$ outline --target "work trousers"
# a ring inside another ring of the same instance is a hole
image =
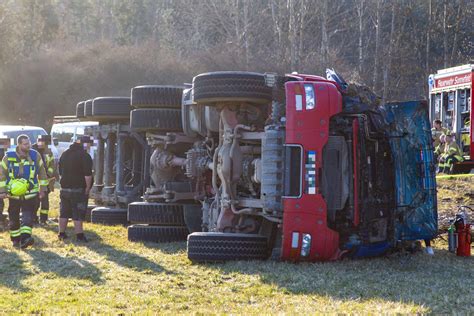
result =
[[[48,194],[47,192],[41,200],[38,196],[36,199],[36,203],[35,208],[36,212],[35,213],[39,210],[39,215],[40,221],[44,221],[48,220],[49,206],[49,191],[48,189]]]
[[[31,236],[37,201],[36,197],[29,199],[9,199],[9,205],[8,209],[9,217],[9,224],[10,236],[12,241],[20,241],[25,239]],[[20,213],[21,215],[21,222],[20,219]]]
[[[440,173],[441,172],[452,174],[454,165],[457,162],[459,162],[463,159],[459,159],[459,157],[455,155],[450,155],[441,160],[438,166],[439,166]]]

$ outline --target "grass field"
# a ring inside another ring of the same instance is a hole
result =
[[[397,254],[377,259],[308,264],[293,264],[269,261],[263,262],[236,262],[200,265],[187,261],[185,243],[161,244],[132,244],[127,241],[126,228],[86,224],[86,233],[90,240],[89,244],[80,244],[73,241],[61,242],[56,239],[56,227],[33,229],[37,243],[32,248],[22,252],[11,247],[7,231],[0,234],[0,313],[128,313],[246,313],[316,313],[320,312],[345,313],[448,313],[474,314],[474,259],[457,257],[447,252],[446,242],[439,238],[435,243],[435,257],[430,257],[421,252],[414,255]],[[474,183],[461,179],[444,179],[439,181],[439,208],[441,213],[451,213],[456,204],[474,205]],[[52,209],[57,212],[57,194],[53,196]]]

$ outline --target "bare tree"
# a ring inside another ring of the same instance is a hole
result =
[[[385,103],[388,95],[388,91],[390,76],[389,78],[392,62],[392,58],[394,42],[395,25],[396,9],[397,5],[394,2],[391,9],[391,25],[390,29],[388,49],[387,58],[385,59],[384,68],[383,84],[382,103]]]
[[[355,5],[357,10],[358,24],[359,29],[358,44],[358,53],[359,51],[358,59],[358,68],[359,76],[361,76],[363,67],[364,57],[363,34],[364,36],[364,24],[363,22],[365,10],[365,0],[359,0],[361,1],[357,1]]]
[[[376,0],[376,8],[375,31],[375,45],[374,60],[373,83],[372,88],[376,91],[378,91],[379,83],[379,67],[380,59],[381,37],[381,31],[382,23],[381,19],[382,13],[382,0]]]
[[[430,69],[430,43],[430,37],[432,21],[432,0],[428,0],[428,19],[427,23],[426,40],[426,45],[425,64],[425,69],[426,73],[429,73]]]

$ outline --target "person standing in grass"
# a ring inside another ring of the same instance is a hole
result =
[[[47,190],[48,180],[41,156],[38,152],[32,149],[30,140],[27,135],[22,134],[18,136],[16,149],[7,152],[1,162],[0,173],[0,198],[3,199],[8,196],[9,200],[9,208],[8,206],[10,236],[14,247],[23,249],[33,245],[34,241],[32,234],[32,230],[38,195],[40,199],[44,198]]]
[[[0,157],[4,157],[5,154],[10,146],[10,138],[2,135],[0,137]],[[2,216],[4,209],[4,200],[2,199],[0,199],[0,222],[2,219],[1,215]]]
[[[76,237],[77,241],[88,242],[83,231],[83,223],[86,215],[88,198],[90,190],[92,186],[92,159],[85,149],[93,142],[89,136],[82,136],[65,151],[61,156],[59,162],[60,186],[61,184],[60,197],[60,206],[59,229],[58,238],[61,240],[67,239],[66,230],[69,218],[73,220]]]
[[[40,153],[44,163],[46,172],[48,177],[48,188],[45,197],[37,200],[36,213],[40,208],[39,215],[39,224],[46,225],[48,221],[49,205],[49,193],[54,191],[54,186],[57,176],[58,178],[57,169],[57,164],[55,161],[54,155],[49,147],[51,146],[51,135],[39,135],[36,142],[33,146],[33,148]],[[38,217],[36,216],[36,222],[38,222]]]

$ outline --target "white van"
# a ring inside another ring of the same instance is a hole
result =
[[[51,136],[59,154],[59,156],[79,137],[85,135],[85,129],[88,127],[97,126],[99,122],[88,121],[83,122],[74,122],[56,123],[52,125],[51,132]]]
[[[3,135],[11,139],[11,144],[12,146],[16,145],[16,140],[19,135],[24,134],[29,136],[31,143],[35,143],[39,135],[47,135],[47,132],[43,128],[34,126],[9,125],[0,125],[0,135]]]
[[[33,126],[11,125],[0,125],[0,135],[10,138],[11,145],[10,149],[14,149],[16,145],[16,140],[19,135],[24,134],[29,137],[32,144],[36,143],[38,135],[49,135],[42,127]],[[54,146],[50,146],[55,159],[58,159],[58,153]]]

